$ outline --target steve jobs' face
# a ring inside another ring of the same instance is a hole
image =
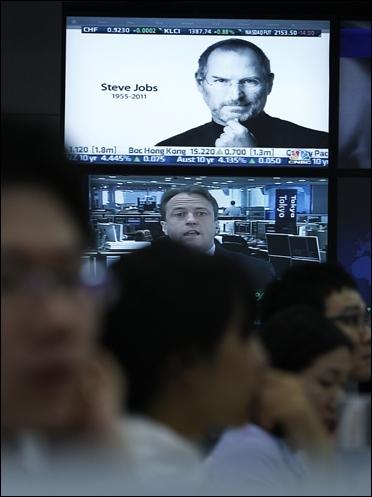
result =
[[[252,49],[227,50],[219,48],[211,52],[206,65],[204,77],[197,77],[198,88],[211,111],[213,120],[221,125],[225,125],[232,120],[244,122],[256,116],[262,112],[266,104],[267,97],[271,91],[274,75],[267,73],[256,53]]]

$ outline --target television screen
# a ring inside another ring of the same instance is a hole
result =
[[[269,234],[269,233],[265,236],[267,237],[268,253],[269,255],[278,256],[283,256],[290,257],[291,253],[289,245],[289,236],[284,234]]]
[[[329,100],[329,51],[330,21],[288,20],[168,19],[152,18],[82,17],[66,16],[65,102],[65,142],[69,159],[78,163],[124,165],[226,166],[231,167],[259,166],[266,167],[285,166],[326,167],[328,162]]]
[[[339,178],[338,183],[338,260],[355,279],[358,285],[359,290],[368,305],[371,305],[371,217],[370,213],[371,193],[371,180],[367,178]]]
[[[311,259],[320,261],[320,255],[319,246],[318,242],[317,237],[309,236],[289,236],[289,241],[290,251],[293,258],[307,259]]]
[[[291,224],[290,211],[288,218],[283,214],[282,204],[277,208],[277,191],[287,191],[297,198],[296,206],[298,210],[311,216],[316,205],[314,197],[319,198],[317,187],[321,188],[322,194],[327,198],[327,182],[322,178],[305,178],[297,179],[263,177],[149,176],[90,175],[90,216],[93,233],[97,233],[97,223],[96,210],[101,214],[104,208],[107,222],[123,223],[122,252],[142,247],[141,241],[160,243],[166,237],[196,247],[203,251],[212,253],[218,250],[236,252],[236,256],[259,268],[264,264],[262,275],[267,270],[276,273],[276,268],[283,269],[282,265],[271,263],[271,255],[289,256],[288,239],[297,238],[305,241],[306,252],[303,257],[310,257],[315,249],[307,243],[307,238],[311,242],[313,237],[296,237],[267,233],[266,226],[274,227],[278,222],[282,227],[287,222]],[[109,254],[111,247],[120,252],[120,243],[97,246],[97,236],[93,236],[90,249],[100,255]],[[133,213],[139,204],[149,198],[153,199],[156,205],[153,213]],[[264,208],[270,220],[258,221],[250,217],[251,207]],[[233,201],[235,207],[246,213],[237,221],[233,214],[229,216],[226,213]],[[286,241],[274,250],[271,241],[273,237]],[[167,203],[162,202],[165,192],[169,199]],[[322,259],[328,258],[324,249]],[[267,283],[264,277],[263,286]]]
[[[371,21],[344,21],[341,26],[340,55],[340,97],[339,120],[339,167],[358,169],[371,168]]]
[[[268,234],[276,233],[276,228],[274,224],[266,224],[265,229],[266,234],[270,233]]]
[[[242,233],[247,234],[251,234],[251,222],[245,221],[236,221],[235,224],[235,232],[238,234]]]

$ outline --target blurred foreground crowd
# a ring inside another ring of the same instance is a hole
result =
[[[282,278],[269,284],[261,301],[257,302],[248,273],[234,260],[218,255],[211,256],[169,241],[122,257],[106,272],[99,272],[93,277],[82,270],[82,254],[88,235],[88,215],[82,174],[65,163],[57,136],[38,125],[2,118],[1,281],[1,431],[2,495],[370,495],[370,396],[359,394],[359,383],[370,382],[370,316],[353,279],[339,266],[328,263],[292,267]]]

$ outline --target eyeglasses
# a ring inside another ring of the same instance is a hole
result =
[[[1,293],[6,296],[25,297],[48,295],[52,292],[59,291],[67,295],[72,295],[81,290],[85,290],[98,293],[104,291],[107,285],[107,278],[101,275],[98,277],[89,277],[79,268],[74,270],[57,272],[35,269],[19,271],[8,271],[3,270],[1,276]]]
[[[364,312],[359,312],[341,315],[330,318],[331,321],[341,323],[347,326],[357,327],[361,328],[366,326],[370,328],[371,326],[371,313],[369,308]]]
[[[253,90],[262,86],[264,82],[267,78],[262,79],[258,78],[248,78],[237,81],[223,78],[216,78],[218,77],[210,78],[204,77],[203,79],[208,85],[221,90],[230,88],[235,84],[241,88],[245,90]]]

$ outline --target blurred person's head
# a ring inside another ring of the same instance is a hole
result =
[[[211,427],[220,427],[243,424],[248,419],[252,400],[260,384],[266,366],[265,357],[259,344],[250,337],[255,316],[255,298],[245,277],[234,263],[219,256],[213,258],[180,245],[170,242],[125,257],[112,266],[113,274],[121,290],[119,299],[108,314],[104,343],[116,357],[124,369],[128,380],[128,408],[132,413],[143,414],[163,422],[189,438],[195,439],[203,437]]]
[[[317,311],[309,307],[299,306],[286,309],[277,313],[266,321],[259,333],[261,341],[267,353],[271,368],[296,375],[300,380],[305,393],[328,432],[333,433],[337,427],[339,403],[342,397],[343,388],[351,370],[353,345],[351,340],[336,326]]]
[[[235,201],[231,201],[231,205],[234,206],[236,205],[236,202]]]
[[[81,250],[84,246],[88,222],[79,179],[64,161],[63,152],[56,135],[40,124],[16,119],[2,118],[1,251],[1,290],[2,294],[1,317],[1,429],[11,432],[26,430],[51,430],[62,427],[70,413],[70,406],[67,400],[75,387],[82,363],[90,357],[93,347],[98,315],[97,308],[83,283],[81,276]]]
[[[300,305],[309,306],[317,310],[332,321],[353,341],[354,347],[352,370],[350,376],[352,380],[363,382],[369,380],[371,375],[371,337],[370,318],[367,312],[366,305],[362,298],[354,280],[341,266],[329,263],[322,264],[300,265],[292,268],[286,272],[281,280],[276,281],[269,285],[262,300],[262,322],[266,321],[280,311],[289,307]]]
[[[187,187],[171,189],[164,193],[161,201],[160,208],[162,219],[161,223],[164,234],[168,236],[172,241],[178,242],[195,248],[203,252],[207,252],[214,246],[214,238],[218,230],[218,206],[217,202],[207,189],[199,186],[191,186]]]
[[[274,77],[270,70],[270,62],[265,54],[257,45],[241,39],[230,39],[221,41],[207,48],[200,57],[198,69],[195,75],[198,88],[211,112],[213,120],[220,124],[225,125],[232,120],[238,120],[244,122],[259,115],[264,109],[267,98],[272,89]]]

